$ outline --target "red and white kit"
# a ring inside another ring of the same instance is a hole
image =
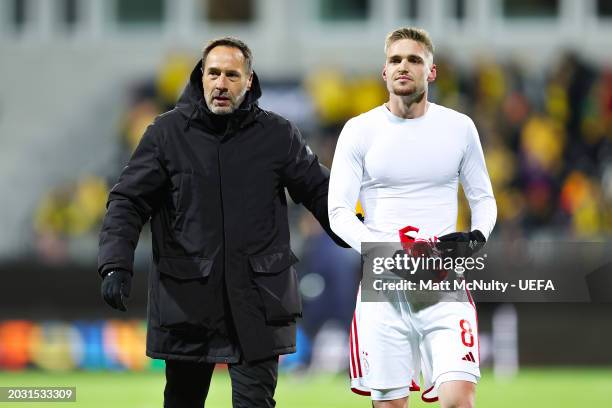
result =
[[[371,395],[374,389],[373,399],[393,399],[382,397],[396,391],[396,398],[404,397],[411,391],[422,391],[422,399],[427,402],[437,401],[437,389],[442,382],[452,380],[462,380],[477,382],[480,377],[479,362],[479,345],[476,309],[472,302],[441,302],[420,310],[409,303],[399,299],[391,302],[357,302],[355,313],[351,327],[350,362],[351,390],[362,395]],[[419,386],[420,374],[423,378],[423,387]]]
[[[456,231],[458,182],[461,183],[471,209],[471,230],[479,229],[487,239],[495,223],[497,210],[477,131],[470,117],[430,102],[424,115],[413,120],[396,117],[383,105],[348,121],[339,138],[331,172],[329,192],[329,213],[332,230],[360,253],[362,242],[398,242],[398,230],[408,225],[419,226],[421,236],[439,236]],[[424,400],[436,400],[436,385],[449,380],[477,381],[480,375],[479,367],[477,326],[475,308],[471,302],[442,302],[419,310],[404,299],[398,298],[389,302],[363,302],[358,298],[351,334],[351,368],[352,388],[359,393],[371,393],[373,399],[397,399],[417,388],[420,373],[424,378]],[[365,212],[365,222],[361,223],[354,214],[358,198]]]

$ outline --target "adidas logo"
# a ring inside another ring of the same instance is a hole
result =
[[[475,359],[472,353],[473,352],[469,352],[461,359],[465,361],[475,362]]]

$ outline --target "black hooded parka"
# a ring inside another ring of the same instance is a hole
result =
[[[262,93],[256,74],[240,108],[230,115],[215,115],[208,110],[203,98],[201,60],[192,72],[189,83],[174,109],[161,115],[149,126],[110,194],[100,236],[98,271],[103,275],[114,269],[132,271],[134,254],[142,226],[150,219],[152,235],[152,261],[149,275],[147,355],[154,358],[212,362],[234,363],[242,358],[251,361],[294,352],[296,347],[295,323],[302,310],[294,264],[298,261],[290,249],[285,188],[294,201],[304,205],[339,245],[346,245],[330,231],[327,213],[327,197],[329,173],[305,143],[296,127],[279,115],[260,109],[256,102]]]

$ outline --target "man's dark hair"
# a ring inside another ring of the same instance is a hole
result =
[[[213,48],[220,46],[224,46],[233,47],[239,49],[242,53],[245,59],[246,66],[248,74],[252,72],[252,53],[249,47],[242,41],[236,38],[232,37],[222,37],[210,41],[203,50],[202,67],[204,69],[205,62],[208,55]]]

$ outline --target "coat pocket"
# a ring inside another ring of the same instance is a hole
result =
[[[159,272],[158,297],[159,322],[161,327],[172,328],[177,328],[193,326],[201,326],[206,320],[207,308],[205,304],[207,300],[205,294],[207,281],[213,265],[213,260],[202,258],[160,257],[157,268]]]
[[[253,278],[262,299],[267,322],[284,322],[293,320],[302,315],[302,306],[299,291],[297,274],[293,266],[298,260],[288,246],[273,247],[264,254],[253,255],[249,257],[249,262],[254,273]]]
[[[174,209],[173,229],[180,231],[182,230],[185,222],[186,213],[188,201],[191,197],[190,191],[192,183],[191,180],[191,174],[185,173],[178,173],[172,176],[171,175],[172,189],[172,198]]]

